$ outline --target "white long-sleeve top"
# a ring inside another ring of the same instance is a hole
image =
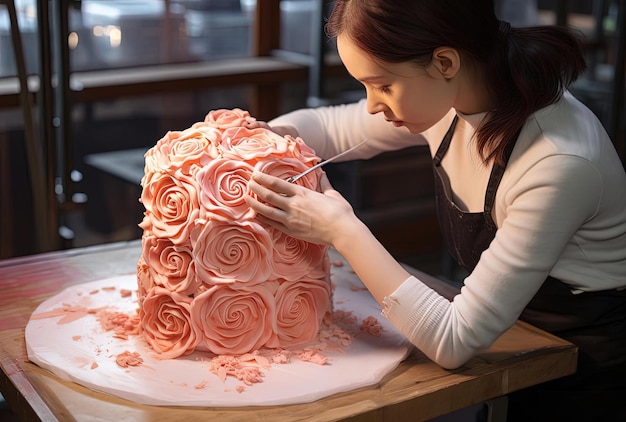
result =
[[[493,216],[498,229],[494,240],[482,255],[475,269],[465,280],[460,293],[450,303],[412,275],[383,302],[383,313],[412,343],[434,361],[446,368],[458,367],[491,344],[512,325],[549,275],[569,285],[574,293],[626,288],[626,174],[611,142],[601,124],[592,112],[567,92],[560,101],[537,112],[528,119],[519,136],[496,195]],[[324,159],[365,139],[371,140],[345,159],[360,159],[426,142],[434,156],[457,111],[452,110],[437,124],[422,134],[416,135],[385,122],[382,115],[369,115],[363,101],[355,104],[295,111],[271,121],[270,125],[293,125],[305,141]],[[467,212],[482,212],[491,165],[484,165],[477,152],[472,137],[485,114],[465,115],[458,113],[460,118],[449,149],[441,163],[450,185],[456,205]],[[415,241],[420,241],[418,232]]]

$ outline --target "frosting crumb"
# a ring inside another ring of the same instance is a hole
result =
[[[125,351],[117,355],[116,359],[116,363],[121,367],[126,368],[130,366],[139,366],[143,363],[143,359],[138,352]]]
[[[381,336],[383,328],[379,321],[373,316],[369,316],[363,320],[360,327],[360,331],[376,337]]]

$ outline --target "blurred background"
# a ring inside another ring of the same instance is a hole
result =
[[[143,173],[143,153],[169,130],[181,130],[204,118],[210,109],[240,107],[263,121],[296,108],[352,101],[364,96],[361,86],[350,79],[338,59],[333,43],[325,38],[322,25],[333,5],[326,0],[0,0],[0,259],[139,238],[142,213],[139,182]],[[398,258],[416,266],[432,265],[434,273],[446,268],[434,212],[430,159],[426,149],[418,147],[403,152],[386,154],[371,161],[336,164],[328,170],[334,183],[352,202],[356,211]],[[606,125],[623,157],[624,129],[624,62],[624,0],[496,0],[499,16],[517,26],[540,24],[573,26],[584,32],[590,68],[588,74],[573,87],[573,93],[589,105]]]

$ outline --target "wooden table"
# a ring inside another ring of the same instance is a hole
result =
[[[327,421],[345,420],[356,421],[418,421],[432,418],[533,385],[574,373],[578,351],[574,345],[521,322],[508,331],[487,351],[457,370],[444,370],[416,351],[376,385],[330,396],[311,403],[283,406],[232,408],[199,408],[146,406],[97,392],[59,378],[29,362],[26,357],[24,330],[31,314],[41,302],[71,285],[134,272],[140,249],[139,240],[37,255],[0,261],[0,392],[22,420],[66,421],[83,420],[89,415],[103,421],[197,421],[201,420],[240,421],[283,421],[304,420]],[[419,275],[447,296],[455,293],[453,287],[424,274]],[[340,259],[336,252],[331,251],[331,258]]]

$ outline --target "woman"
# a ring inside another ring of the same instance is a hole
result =
[[[369,138],[349,159],[359,159],[425,142],[433,154],[439,221],[451,254],[469,273],[459,294],[450,303],[405,271],[355,216],[349,204],[324,180],[321,194],[267,175],[255,173],[249,186],[259,199],[248,198],[248,204],[257,211],[259,220],[304,240],[331,245],[344,256],[383,308],[383,314],[427,356],[445,368],[457,368],[489,346],[519,318],[579,345],[579,362],[577,374],[509,395],[509,420],[626,420],[626,241],[626,175],[614,147],[598,119],[566,89],[586,69],[579,41],[566,29],[554,27],[514,28],[496,18],[492,1],[424,0],[337,0],[326,29],[337,41],[339,54],[348,71],[366,87],[367,99],[355,104],[297,111],[270,122],[273,131],[300,136],[324,158]]]

